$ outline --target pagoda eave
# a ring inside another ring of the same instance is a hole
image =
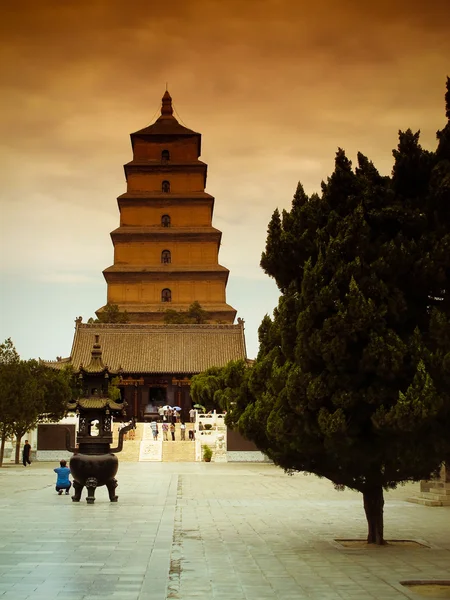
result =
[[[102,272],[107,283],[131,283],[162,282],[167,281],[168,277],[173,281],[181,281],[188,282],[209,280],[210,281],[221,281],[226,285],[229,275],[229,270],[223,267],[213,270],[207,271],[206,269],[195,271],[191,269],[183,271],[179,267],[172,269],[160,269],[148,267],[138,267],[130,268],[129,266],[113,265]]]
[[[141,304],[119,303],[118,307],[121,312],[126,312],[132,323],[143,324],[164,325],[165,312],[168,310],[174,310],[178,312],[187,312],[190,306],[185,304],[166,302],[168,303],[150,304],[143,305]],[[227,303],[219,304],[209,305],[207,310],[208,316],[208,323],[220,322],[224,323],[233,324],[236,317],[237,311]],[[105,305],[96,311],[97,316],[105,310]]]
[[[181,193],[177,193],[173,192],[167,193],[158,190],[152,191],[139,191],[129,191],[118,196],[117,200],[145,200],[149,199],[174,200],[191,200],[195,201],[202,200],[214,200],[214,197],[205,191],[189,191]]]
[[[182,243],[193,242],[214,242],[220,245],[222,234],[220,231],[212,227],[207,230],[199,228],[180,228],[170,227],[166,228],[146,227],[127,227],[122,226],[111,232],[111,237],[113,244],[133,241],[141,243],[157,241],[163,241],[167,242],[174,241]]]

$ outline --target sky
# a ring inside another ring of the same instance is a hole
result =
[[[309,194],[320,189],[320,182],[332,173],[336,148],[342,147],[353,162],[358,151],[365,153],[383,174],[390,174],[399,129],[421,130],[422,146],[434,150],[436,130],[445,125],[444,97],[446,76],[450,74],[449,0],[396,0],[371,2],[323,0],[171,0],[2,0],[0,24],[0,164],[1,176],[0,199],[0,342],[10,336],[22,358],[70,356],[75,317],[82,315],[84,322],[106,303],[106,285],[101,271],[113,263],[113,248],[109,233],[120,224],[116,198],[126,190],[122,165],[132,159],[129,134],[156,120],[167,81],[179,122],[202,134],[202,160],[208,164],[207,190],[216,199],[213,225],[223,232],[219,262],[230,270],[226,299],[245,321],[248,357],[255,358],[258,349],[257,330],[264,315],[272,313],[280,295],[274,283],[258,266],[274,208],[289,209],[298,180]]]

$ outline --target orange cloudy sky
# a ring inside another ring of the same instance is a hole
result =
[[[265,313],[271,313],[277,301],[277,289],[258,266],[270,217],[275,207],[288,207],[299,179],[309,193],[319,189],[321,180],[331,173],[335,150],[342,145],[353,160],[358,149],[369,156],[383,173],[390,173],[398,129],[421,129],[423,146],[435,148],[435,131],[444,125],[445,78],[450,72],[449,0],[387,2],[262,0],[147,1],[133,0],[2,0],[0,19],[1,119],[1,274],[2,282],[0,340],[11,336],[23,358],[69,355],[75,316],[82,315],[86,321],[106,300],[106,288],[101,271],[113,262],[109,232],[118,226],[117,196],[126,191],[122,165],[131,159],[129,133],[145,126],[157,116],[166,81],[183,124],[203,134],[202,159],[209,164],[207,191],[216,197],[214,225],[223,231],[220,262],[231,270],[227,299],[245,320],[249,357],[257,353],[257,327]]]

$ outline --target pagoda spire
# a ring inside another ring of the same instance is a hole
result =
[[[172,99],[167,89],[166,90],[162,98],[161,115],[161,117],[172,117],[173,113],[172,103]]]

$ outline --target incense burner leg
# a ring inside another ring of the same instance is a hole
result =
[[[86,479],[86,486],[88,493],[86,500],[88,504],[93,504],[95,501],[95,491],[98,484],[98,480],[94,477],[90,477]]]
[[[115,489],[117,488],[118,484],[116,479],[112,478],[106,482],[106,486],[108,490],[110,502],[116,502],[118,501],[118,497],[115,493]]]
[[[74,495],[72,497],[72,501],[75,502],[79,502],[81,498],[81,494],[84,486],[76,481],[75,479],[73,482]]]

